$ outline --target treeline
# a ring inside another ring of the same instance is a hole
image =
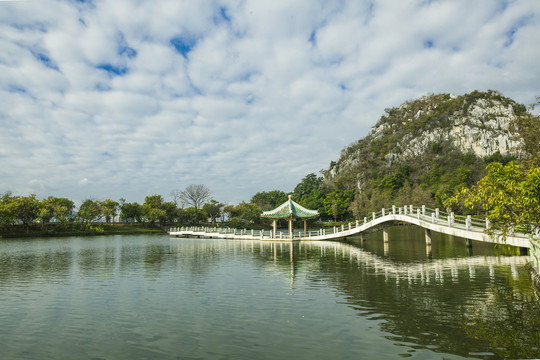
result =
[[[27,232],[31,230],[41,230],[51,225],[60,230],[101,230],[95,224],[110,224],[118,220],[123,223],[154,225],[173,224],[184,224],[189,225],[203,223],[209,218],[215,223],[217,218],[221,216],[224,205],[214,200],[207,201],[210,193],[204,185],[190,185],[172,201],[167,201],[160,195],[154,195],[146,196],[142,204],[135,202],[127,202],[123,199],[116,201],[109,198],[100,200],[85,199],[77,210],[74,201],[67,198],[55,197],[50,197],[39,200],[34,193],[27,196],[15,196],[8,192],[0,195],[0,232],[13,232],[17,228],[23,227]],[[191,204],[192,206],[184,208],[183,204]],[[180,198],[182,206],[177,202]],[[202,208],[198,208],[202,204]]]
[[[100,231],[96,224],[111,224],[115,222],[153,226],[160,225],[182,226],[201,225],[215,225],[239,228],[268,228],[272,225],[269,220],[260,218],[262,210],[270,210],[280,205],[288,199],[288,193],[277,190],[260,192],[252,196],[251,200],[237,205],[225,204],[211,198],[211,191],[204,184],[189,185],[182,191],[171,191],[172,200],[167,202],[162,195],[157,194],[146,196],[143,203],[128,202],[123,199],[115,200],[109,198],[103,199],[85,199],[77,209],[74,201],[67,198],[50,196],[40,200],[34,193],[26,196],[14,195],[9,192],[0,195],[0,232],[6,233],[22,227],[26,232],[37,231],[53,226],[57,230],[78,230],[82,229]],[[310,173],[296,187],[292,193],[295,201],[310,209],[319,209],[323,219],[345,220],[350,217],[349,205],[350,199],[335,192],[327,194],[321,189],[322,178]]]

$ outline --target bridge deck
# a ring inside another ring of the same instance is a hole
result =
[[[499,237],[493,237],[485,233],[490,224],[484,219],[476,219],[469,217],[456,217],[452,214],[440,213],[438,209],[433,210],[422,207],[413,207],[412,205],[401,208],[392,208],[388,213],[383,209],[377,213],[372,213],[371,219],[364,218],[363,224],[357,221],[346,226],[336,227],[330,230],[322,229],[318,231],[299,232],[292,234],[281,232],[274,234],[270,231],[243,230],[216,228],[185,228],[173,229],[169,232],[171,236],[234,239],[251,239],[277,241],[328,240],[342,238],[359,234],[388,222],[403,222],[413,224],[429,230],[467,239],[486,242],[505,244],[530,249],[529,234],[516,233],[506,237],[505,241]]]

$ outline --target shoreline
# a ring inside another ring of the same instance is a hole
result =
[[[0,232],[0,240],[6,239],[29,238],[35,238],[39,237],[43,238],[50,237],[90,236],[119,235],[155,234],[164,234],[168,233],[162,228],[157,226],[151,227],[145,227],[138,225],[114,224],[100,224],[87,229],[72,229],[58,230],[53,228],[45,229],[32,229],[27,232],[17,231],[4,231]]]

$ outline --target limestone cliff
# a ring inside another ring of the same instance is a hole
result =
[[[486,161],[504,161],[521,156],[522,140],[514,130],[514,122],[517,116],[524,114],[526,110],[524,106],[494,91],[481,92],[475,91],[461,96],[446,94],[427,95],[416,100],[408,101],[396,108],[387,109],[366,137],[346,147],[337,162],[332,162],[324,177],[326,186],[336,188],[355,188],[369,193],[375,190],[386,192],[390,197],[405,185],[420,187],[434,199],[441,190],[439,185],[444,185],[444,192],[448,193],[461,183],[468,183],[478,180],[483,174]]]

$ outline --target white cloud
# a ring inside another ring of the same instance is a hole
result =
[[[248,200],[256,192],[277,189],[291,191],[304,175],[327,167],[345,145],[364,136],[387,107],[396,106],[406,100],[433,92],[465,93],[474,90],[495,89],[527,105],[538,95],[540,47],[538,43],[540,4],[535,1],[501,2],[439,1],[431,2],[359,1],[335,2],[189,1],[135,2],[102,0],[90,3],[48,2],[0,3],[0,191],[69,197],[78,202],[88,197],[124,199],[141,202],[147,194],[159,193],[167,197],[171,190],[202,182],[211,188],[217,200],[229,202]]]

